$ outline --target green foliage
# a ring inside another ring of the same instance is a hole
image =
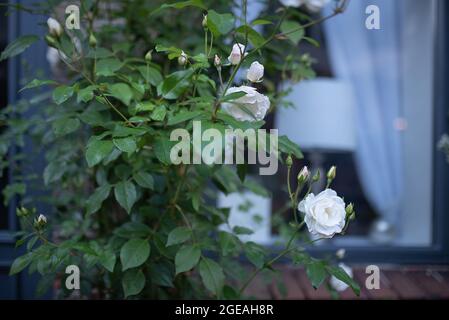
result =
[[[283,10],[262,12],[261,18],[250,22],[231,13],[233,4],[227,0],[155,1],[138,0],[112,5],[107,11],[96,2],[83,3],[82,22],[89,16],[96,22],[119,17],[126,23],[112,23],[90,29],[98,24],[86,25],[86,33],[65,32],[52,43],[60,53],[60,76],[57,80],[26,79],[24,87],[33,97],[1,110],[0,121],[4,124],[0,136],[0,153],[5,160],[10,149],[19,147],[9,161],[1,160],[0,169],[9,166],[15,180],[2,191],[6,203],[15,198],[27,208],[16,208],[22,227],[16,243],[27,251],[13,262],[10,273],[15,275],[26,268],[43,276],[37,290],[43,294],[63,273],[68,264],[79,265],[87,285],[82,285],[81,296],[90,298],[95,291],[102,298],[218,298],[233,299],[245,297],[243,285],[253,270],[273,276],[275,266],[269,249],[253,242],[241,241],[255,232],[246,225],[229,226],[230,208],[217,208],[210,205],[218,190],[228,194],[245,190],[269,198],[271,193],[250,177],[252,168],[247,165],[173,165],[169,154],[175,142],[169,140],[173,129],[184,128],[191,133],[193,120],[202,120],[202,128],[214,128],[222,132],[226,129],[259,129],[266,125],[264,121],[240,121],[221,110],[221,104],[244,97],[244,92],[225,94],[224,87],[241,84],[226,59],[235,40],[248,45],[242,69],[257,58],[265,67],[264,82],[256,85],[270,97],[273,110],[283,105],[284,91],[275,91],[274,75],[298,80],[313,77],[311,62],[306,57],[293,54],[296,44],[314,40],[304,37],[303,18],[289,8],[282,23]],[[359,287],[344,271],[324,261],[313,259],[303,252],[297,241],[304,228],[286,223],[280,228],[293,237],[282,256],[304,266],[313,285],[318,287],[331,275],[347,283],[357,292]],[[0,60],[18,55],[38,39],[34,36],[25,36],[11,43],[2,54]],[[44,153],[47,162],[42,174],[29,174],[37,155],[21,150],[28,138],[33,140],[37,153]],[[280,159],[289,154],[299,159],[302,155],[300,147],[284,136],[279,138]],[[48,221],[37,220],[39,214],[30,208],[45,200],[53,207],[53,214],[45,212]],[[95,48],[89,46],[88,34],[93,34],[97,40]],[[187,56],[186,65],[176,63],[183,51]],[[222,59],[218,69],[214,65],[215,53]],[[149,50],[153,50],[150,59],[143,58]],[[203,15],[207,15],[207,24],[202,26]]]

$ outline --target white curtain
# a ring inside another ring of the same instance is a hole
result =
[[[403,1],[381,0],[357,0],[350,1],[347,11],[343,14],[329,20],[325,24],[326,43],[328,48],[328,53],[335,76],[352,84],[356,102],[356,117],[357,145],[355,156],[358,173],[365,193],[369,201],[381,216],[385,220],[394,226],[398,226],[399,211],[403,187],[403,154],[401,146],[400,128],[401,110],[401,45],[400,36],[401,30],[400,7]],[[368,5],[377,5],[380,9],[380,30],[368,30],[365,26],[365,21],[368,16],[365,12]],[[331,13],[332,8],[328,7],[328,12],[323,14]]]

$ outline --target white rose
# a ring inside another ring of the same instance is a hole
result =
[[[330,189],[326,189],[317,195],[310,194],[298,204],[298,210],[306,214],[305,215],[304,219],[310,233],[326,238],[331,238],[336,234],[341,232],[345,225],[346,214],[344,201],[340,198],[334,190]]]
[[[178,58],[178,61],[179,65],[183,66],[187,63],[188,59],[187,55],[183,50]]]
[[[242,58],[242,54],[244,53],[245,57],[247,53],[245,53],[245,47],[243,44],[237,43],[233,45],[233,47],[231,53],[228,58],[229,62],[233,65],[235,65],[239,64]]]
[[[259,93],[255,88],[247,86],[242,86],[238,87],[232,87],[227,90],[226,95],[231,94],[237,92],[244,92],[247,94],[239,98],[223,103],[222,106],[223,110],[232,116],[236,119],[240,121],[251,121],[262,120],[265,116],[270,106],[270,100],[264,95]]]
[[[317,12],[321,10],[325,5],[329,3],[330,0],[304,0],[305,6],[306,4],[307,9],[313,12]]]
[[[42,224],[46,224],[47,222],[47,218],[42,214],[40,214],[37,219],[38,223]]]
[[[280,0],[280,1],[284,6],[291,7],[298,7],[302,5],[304,0]]]
[[[333,288],[337,291],[341,292],[346,290],[349,286],[345,283],[334,276],[332,276],[330,280],[330,284],[332,288]],[[339,266],[341,268],[352,278],[353,277],[353,273],[352,268],[343,263],[340,263]]]
[[[252,82],[260,82],[264,75],[264,66],[258,62],[256,61],[252,63],[248,71],[247,72],[247,79]]]
[[[49,29],[49,33],[53,36],[59,37],[63,32],[63,30],[61,26],[57,20],[53,18],[49,17],[51,18],[48,18],[47,23]]]

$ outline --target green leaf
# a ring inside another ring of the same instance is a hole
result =
[[[214,10],[209,10],[207,16],[207,23],[208,27],[210,30],[215,36],[224,35],[230,32],[233,28],[235,19],[233,15],[229,13],[221,14],[218,13]]]
[[[203,112],[203,111],[198,110],[196,111],[187,111],[179,113],[175,116],[168,119],[170,120],[167,121],[167,125],[175,125],[189,120],[197,117],[204,113]]]
[[[133,153],[136,151],[137,147],[136,141],[134,137],[128,137],[124,138],[117,138],[113,139],[113,142],[116,147],[123,152],[129,153]]]
[[[108,197],[110,193],[111,187],[109,184],[105,184],[105,185],[98,187],[94,192],[88,199],[86,205],[86,210],[88,215],[89,215],[96,212],[97,211],[101,208],[102,204]]]
[[[53,85],[57,84],[57,82],[52,80],[44,80],[34,79],[21,89],[18,91],[21,92],[24,90],[33,88],[46,85]]]
[[[132,207],[137,199],[137,195],[135,187],[133,183],[129,181],[123,181],[118,183],[115,187],[114,191],[115,197],[118,202],[128,213],[128,215],[131,211]]]
[[[126,298],[130,296],[139,294],[143,289],[144,289],[146,280],[145,277],[144,273],[139,269],[131,269],[124,273],[122,280],[122,285],[124,292],[125,299]]]
[[[236,32],[240,33],[243,37],[248,36],[248,39],[251,44],[256,48],[261,47],[265,42],[265,40],[263,36],[251,27],[247,25],[243,25],[236,29]]]
[[[163,121],[165,118],[167,111],[165,105],[160,105],[155,108],[150,117],[151,117],[152,120],[157,121]]]
[[[56,137],[60,137],[66,135],[75,131],[80,127],[80,120],[76,118],[62,118],[54,121],[52,125],[53,131],[54,132]]]
[[[103,251],[99,258],[99,261],[109,272],[113,272],[116,262],[116,257],[115,253],[111,250],[107,250]]]
[[[192,76],[194,71],[191,69],[187,69],[189,70],[184,70],[175,72],[170,75],[162,82],[158,88],[158,94],[162,95],[164,98],[169,100],[176,99],[189,88],[190,84],[191,84],[190,79]]]
[[[196,266],[200,258],[201,254],[201,250],[197,246],[189,245],[183,245],[178,251],[175,257],[176,274],[178,274],[189,270]]]
[[[306,271],[307,275],[311,282],[313,287],[316,289],[320,286],[325,279],[326,279],[327,275],[326,269],[324,263],[320,261],[314,261],[307,265],[307,269]]]
[[[265,251],[263,247],[252,242],[247,242],[244,247],[245,253],[246,256],[251,263],[258,268],[262,268],[265,262]]]
[[[44,183],[46,185],[56,181],[61,178],[65,171],[66,165],[63,163],[58,162],[60,161],[54,161],[52,162],[51,162],[45,167],[43,175]]]
[[[301,26],[298,22],[289,20],[286,20],[281,24],[280,29],[282,33],[286,34],[286,37],[296,45],[298,44],[300,40],[304,37],[304,28],[301,28]],[[291,32],[295,30],[298,30],[294,32]]]
[[[253,21],[252,20],[251,25],[255,26],[258,25],[263,25],[272,24],[274,23],[268,20],[261,19],[257,19]]]
[[[360,295],[360,287],[355,280],[350,277],[346,272],[345,270],[338,266],[326,266],[326,270],[332,275],[345,283],[350,286],[354,293],[358,296]]]
[[[121,101],[126,105],[128,106],[133,96],[133,93],[131,88],[125,83],[116,83],[109,86],[109,91],[113,97]]]
[[[137,267],[145,263],[148,258],[150,254],[150,246],[148,240],[135,238],[131,239],[123,245],[120,251],[120,259],[122,266],[122,270],[124,271],[131,268]]]
[[[16,39],[7,46],[0,56],[0,61],[10,58],[17,55],[21,53],[25,50],[32,44],[36,41],[39,40],[39,37],[35,35],[25,35]]]
[[[89,167],[92,167],[96,165],[100,162],[106,157],[110,154],[113,148],[113,144],[112,141],[95,140],[91,140],[93,141],[89,143],[87,147],[86,154],[86,159]]]
[[[235,100],[242,97],[246,95],[247,93],[243,91],[237,91],[239,92],[234,92],[226,95],[219,101],[224,102]]]
[[[238,247],[238,243],[239,241],[237,237],[232,234],[227,232],[223,231],[219,232],[219,242],[220,246],[223,256],[226,256],[231,253],[235,251]]]
[[[142,66],[138,67],[138,70],[142,76],[145,80],[147,82],[156,87],[163,81],[163,78],[160,72],[156,69],[150,66]]]
[[[151,282],[159,286],[167,287],[172,288],[174,287],[173,282],[174,275],[173,268],[171,268],[166,264],[158,263],[160,264],[153,264],[149,266],[149,274],[151,274]]]
[[[144,188],[152,189],[153,191],[154,187],[154,179],[152,175],[146,172],[142,171],[138,171],[133,174],[133,178],[136,183],[140,186]]]
[[[114,230],[114,234],[120,237],[125,238],[131,238],[140,237],[144,238],[150,236],[151,234],[151,230],[148,226],[144,224],[139,222],[132,221],[124,224]]]
[[[155,142],[154,147],[154,151],[158,160],[164,164],[168,165],[171,164],[170,153],[172,146],[173,146],[178,142],[174,141],[170,141],[168,138],[164,137],[159,137]]]
[[[218,297],[220,296],[224,285],[225,278],[222,267],[214,261],[210,259],[206,258],[202,258],[199,267],[199,272],[202,279],[203,283],[207,289]]]
[[[11,276],[20,272],[24,269],[31,263],[32,257],[31,253],[29,253],[15,259],[10,269],[9,275]]]
[[[197,7],[202,9],[207,10],[207,9],[202,0],[188,0],[190,1],[185,1],[177,2],[170,4],[163,4],[157,11],[168,8],[172,8],[181,9],[190,6]]]
[[[53,92],[53,99],[55,103],[59,105],[66,101],[74,94],[74,90],[73,87],[64,85],[60,86],[58,86]]]
[[[82,102],[86,102],[85,103],[93,99],[94,95],[94,91],[97,87],[93,85],[89,86],[88,86],[78,91],[77,96],[77,101],[78,103],[82,101]]]
[[[114,75],[114,72],[118,71],[123,65],[123,64],[120,60],[113,58],[106,58],[108,59],[103,59],[99,60],[96,66],[96,74],[99,76],[110,76]]]
[[[233,232],[238,235],[250,235],[254,233],[254,231],[248,228],[241,226],[236,226],[234,227],[233,228]]]
[[[278,143],[280,151],[287,154],[291,154],[295,156],[298,159],[302,159],[303,155],[298,145],[290,140],[286,135],[279,137]]]
[[[190,239],[192,233],[190,229],[186,227],[178,227],[174,229],[169,233],[168,238],[166,245],[167,246],[183,243],[189,239]]]
[[[248,165],[249,164],[245,163],[243,164],[237,164],[237,173],[239,178],[241,182],[244,182],[247,173]]]

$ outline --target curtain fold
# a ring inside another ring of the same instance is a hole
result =
[[[401,30],[400,11],[402,1],[380,0],[359,0],[351,1],[345,13],[327,21],[324,26],[325,30],[328,53],[335,76],[352,84],[356,103],[356,118],[357,146],[355,154],[356,164],[363,189],[369,201],[381,216],[385,220],[394,226],[399,226],[399,211],[403,188],[402,147],[398,120],[401,119],[401,49],[400,34]],[[365,26],[365,21],[368,16],[364,11],[368,5],[377,5],[380,9],[381,30],[368,30]],[[332,9],[330,5],[323,14],[329,14]]]

